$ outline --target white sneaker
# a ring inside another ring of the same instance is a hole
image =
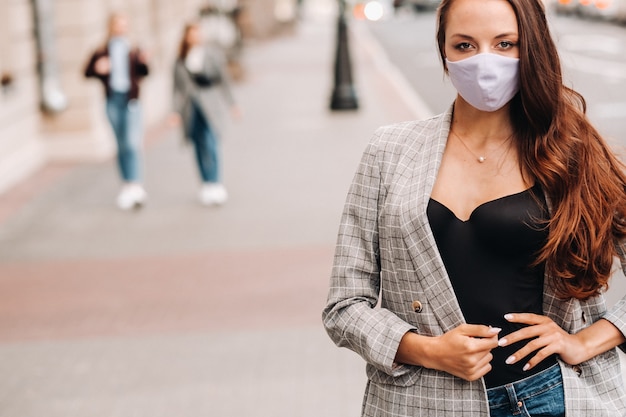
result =
[[[210,206],[215,205],[222,205],[227,201],[228,197],[227,191],[223,185],[219,183],[205,183],[201,188],[199,195],[200,202],[204,205]]]
[[[126,184],[122,189],[117,198],[117,204],[120,209],[123,210],[137,209],[142,207],[145,202],[147,198],[147,194],[141,185],[137,184]]]
[[[135,188],[135,207],[138,208],[142,207],[145,203],[147,199],[147,193],[144,188],[140,185],[136,184],[134,188]]]

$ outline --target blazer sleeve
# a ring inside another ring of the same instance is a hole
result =
[[[615,304],[603,317],[605,319],[609,321],[620,330],[626,336],[626,296],[625,296]],[[616,271],[620,272],[624,271],[624,275],[615,273],[613,279],[621,276],[623,279],[626,274],[626,240],[617,243],[617,249],[620,260],[622,271]],[[626,342],[618,347],[624,352],[626,352]]]
[[[416,329],[387,309],[377,307],[381,283],[381,272],[379,254],[379,245],[378,220],[379,208],[385,197],[385,189],[382,184],[378,145],[380,129],[376,134],[364,153],[348,193],[340,225],[331,276],[327,304],[322,315],[324,325],[331,339],[340,347],[346,347],[356,352],[374,367],[392,376],[399,376],[407,371],[407,367],[395,366],[394,359],[401,339],[405,333]]]

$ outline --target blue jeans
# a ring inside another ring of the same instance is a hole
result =
[[[509,417],[514,416],[525,417],[546,416],[561,417],[565,416],[564,395],[562,377],[559,365],[555,365],[537,374],[522,380],[502,386],[489,389],[487,391],[491,417]]]
[[[193,113],[191,123],[191,138],[194,144],[195,154],[200,175],[203,182],[207,182],[216,183],[220,181],[220,175],[219,152],[218,140],[214,131],[209,124],[198,106],[194,102],[193,107]]]
[[[140,180],[140,144],[142,131],[141,126],[141,109],[138,100],[128,100],[128,95],[125,93],[113,92],[107,97],[106,104],[106,112],[117,142],[117,157],[118,165],[122,179],[126,182],[134,182]]]

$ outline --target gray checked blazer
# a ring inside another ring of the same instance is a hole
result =
[[[181,115],[185,136],[191,138],[192,103],[196,104],[215,134],[219,137],[224,130],[226,121],[225,113],[228,107],[234,105],[235,101],[233,96],[230,78],[226,69],[226,60],[223,53],[216,47],[206,45],[204,49],[203,74],[218,81],[211,87],[201,87],[195,84],[182,59],[177,59],[174,65],[173,78],[173,109]]]
[[[378,129],[363,155],[347,197],[339,231],[327,303],[323,313],[324,326],[332,340],[339,346],[353,350],[365,359],[368,379],[363,406],[362,416],[476,417],[489,415],[484,380],[469,382],[444,372],[420,367],[394,364],[394,358],[401,338],[408,330],[430,336],[440,335],[465,322],[427,220],[426,209],[442,158],[452,117],[450,110],[427,120],[391,125]],[[611,417],[626,416],[626,399],[617,351],[613,349],[579,365],[571,366],[559,361],[563,376],[567,416]],[[543,312],[568,332],[575,333],[601,318],[608,319],[626,335],[626,300],[622,299],[608,312],[603,294],[583,302],[573,299],[563,301],[556,298],[546,276]],[[625,266],[624,247],[620,247],[622,270]]]

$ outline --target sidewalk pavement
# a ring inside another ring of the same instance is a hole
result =
[[[377,126],[417,117],[405,95],[399,93],[360,28],[351,33],[351,49],[360,107],[356,112],[329,112],[335,37],[335,13],[332,0],[309,0],[305,15],[293,34],[249,45],[245,51],[246,79],[235,87],[244,116],[223,139],[224,176],[231,200],[221,208],[205,208],[195,200],[199,186],[191,149],[182,145],[178,132],[162,125],[151,127],[146,155],[146,185],[150,201],[140,212],[120,212],[113,203],[119,185],[114,162],[77,166],[51,165],[0,198],[0,417],[61,417],[256,416],[261,417],[358,416],[365,382],[364,363],[354,353],[335,347],[323,331],[320,318],[326,294],[337,227],[346,192],[364,146]]]

